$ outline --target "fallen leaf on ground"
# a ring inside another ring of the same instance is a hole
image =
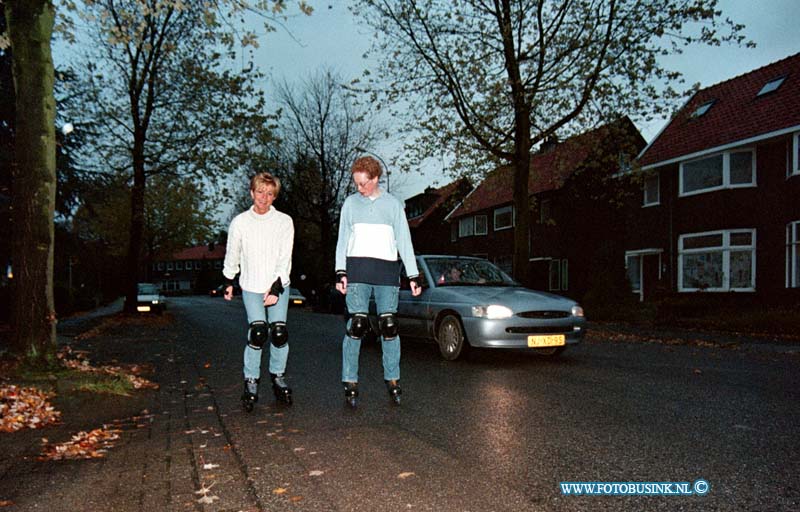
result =
[[[26,428],[35,429],[60,422],[61,413],[55,409],[47,400],[54,395],[31,387],[20,387],[13,385],[6,386],[0,386],[0,432],[11,432]]]
[[[218,464],[211,463],[207,463],[203,465],[203,469],[206,470],[215,469],[220,467],[220,465]]]
[[[114,447],[112,441],[119,439],[119,430],[98,428],[88,432],[82,431],[72,436],[71,440],[60,444],[50,444],[44,441],[41,455],[37,459],[41,461],[54,460],[79,459],[87,459],[104,458],[108,448]]]
[[[415,473],[413,472],[403,472],[399,474],[398,473],[398,478],[403,479],[413,476],[415,476]]]
[[[219,499],[219,497],[215,495],[204,495],[204,496],[198,499],[197,501],[198,503],[207,504],[213,504],[214,501]]]
[[[277,488],[272,491],[273,494],[280,495],[284,494],[288,491],[287,490],[286,488]]]
[[[324,474],[324,471],[318,470],[313,470],[309,472],[309,476],[320,476]]]

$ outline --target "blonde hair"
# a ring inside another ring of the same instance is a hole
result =
[[[281,188],[281,183],[279,179],[268,172],[259,172],[252,177],[250,183],[250,190],[255,192],[258,188],[262,184],[273,188],[274,196],[277,198]]]

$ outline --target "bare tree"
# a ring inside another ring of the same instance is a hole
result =
[[[279,124],[279,134],[282,139],[280,161],[287,162],[292,172],[285,177],[287,191],[290,195],[290,202],[286,203],[296,221],[312,224],[318,237],[322,265],[327,265],[326,270],[332,271],[340,207],[346,196],[353,191],[350,168],[361,147],[369,147],[375,143],[377,129],[373,117],[342,86],[342,78],[328,68],[317,72],[297,86],[284,81],[277,89],[277,100],[283,108]]]
[[[235,54],[236,43],[255,45],[258,38],[251,32],[238,33],[228,18],[237,19],[249,11],[271,16],[284,10],[286,2],[278,0],[252,2],[240,0],[215,0],[199,4],[168,0],[88,0],[75,13],[84,23],[73,23],[88,30],[91,44],[84,46],[83,60],[86,96],[82,111],[73,114],[92,134],[84,148],[84,158],[99,172],[109,172],[127,176],[131,187],[130,224],[125,268],[127,276],[125,310],[134,312],[136,303],[136,283],[143,251],[145,219],[145,190],[150,177],[160,175],[182,180],[191,179],[199,186],[214,187],[220,178],[236,171],[254,158],[250,145],[269,136],[268,117],[264,115],[264,94],[255,84],[264,77],[255,69],[233,69],[229,57]],[[311,12],[303,2],[299,2],[301,11]]]
[[[447,149],[454,155],[456,170],[485,171],[503,162],[514,167],[514,204],[516,211],[514,273],[521,281],[526,282],[529,227],[528,186],[531,148],[558,133],[583,131],[602,121],[628,113],[642,118],[665,112],[680,95],[673,87],[680,75],[663,67],[658,58],[693,43],[714,45],[744,41],[739,33],[743,27],[721,17],[714,0],[359,0],[352,9],[376,30],[374,48],[382,59],[375,78],[368,85],[384,105],[399,105],[409,114],[406,132],[417,135],[405,149],[412,164]]]

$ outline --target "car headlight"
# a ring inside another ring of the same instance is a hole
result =
[[[473,306],[472,309],[473,316],[491,319],[499,319],[508,318],[513,315],[513,311],[508,307],[500,305],[489,305],[487,306]]]
[[[582,307],[578,305],[576,305],[571,308],[571,312],[573,316],[580,317],[584,317],[584,311]]]
[[[152,304],[158,304],[159,302],[159,300],[155,299],[156,300],[152,300]]]

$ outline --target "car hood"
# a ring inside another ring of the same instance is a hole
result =
[[[136,297],[138,301],[149,301],[158,300],[160,299],[160,295],[156,294],[140,294]]]
[[[516,312],[532,310],[561,310],[568,311],[576,302],[570,299],[549,293],[519,287],[458,286],[439,288],[441,299],[448,301],[462,303],[469,303],[477,305],[486,305],[495,304],[507,306]]]

